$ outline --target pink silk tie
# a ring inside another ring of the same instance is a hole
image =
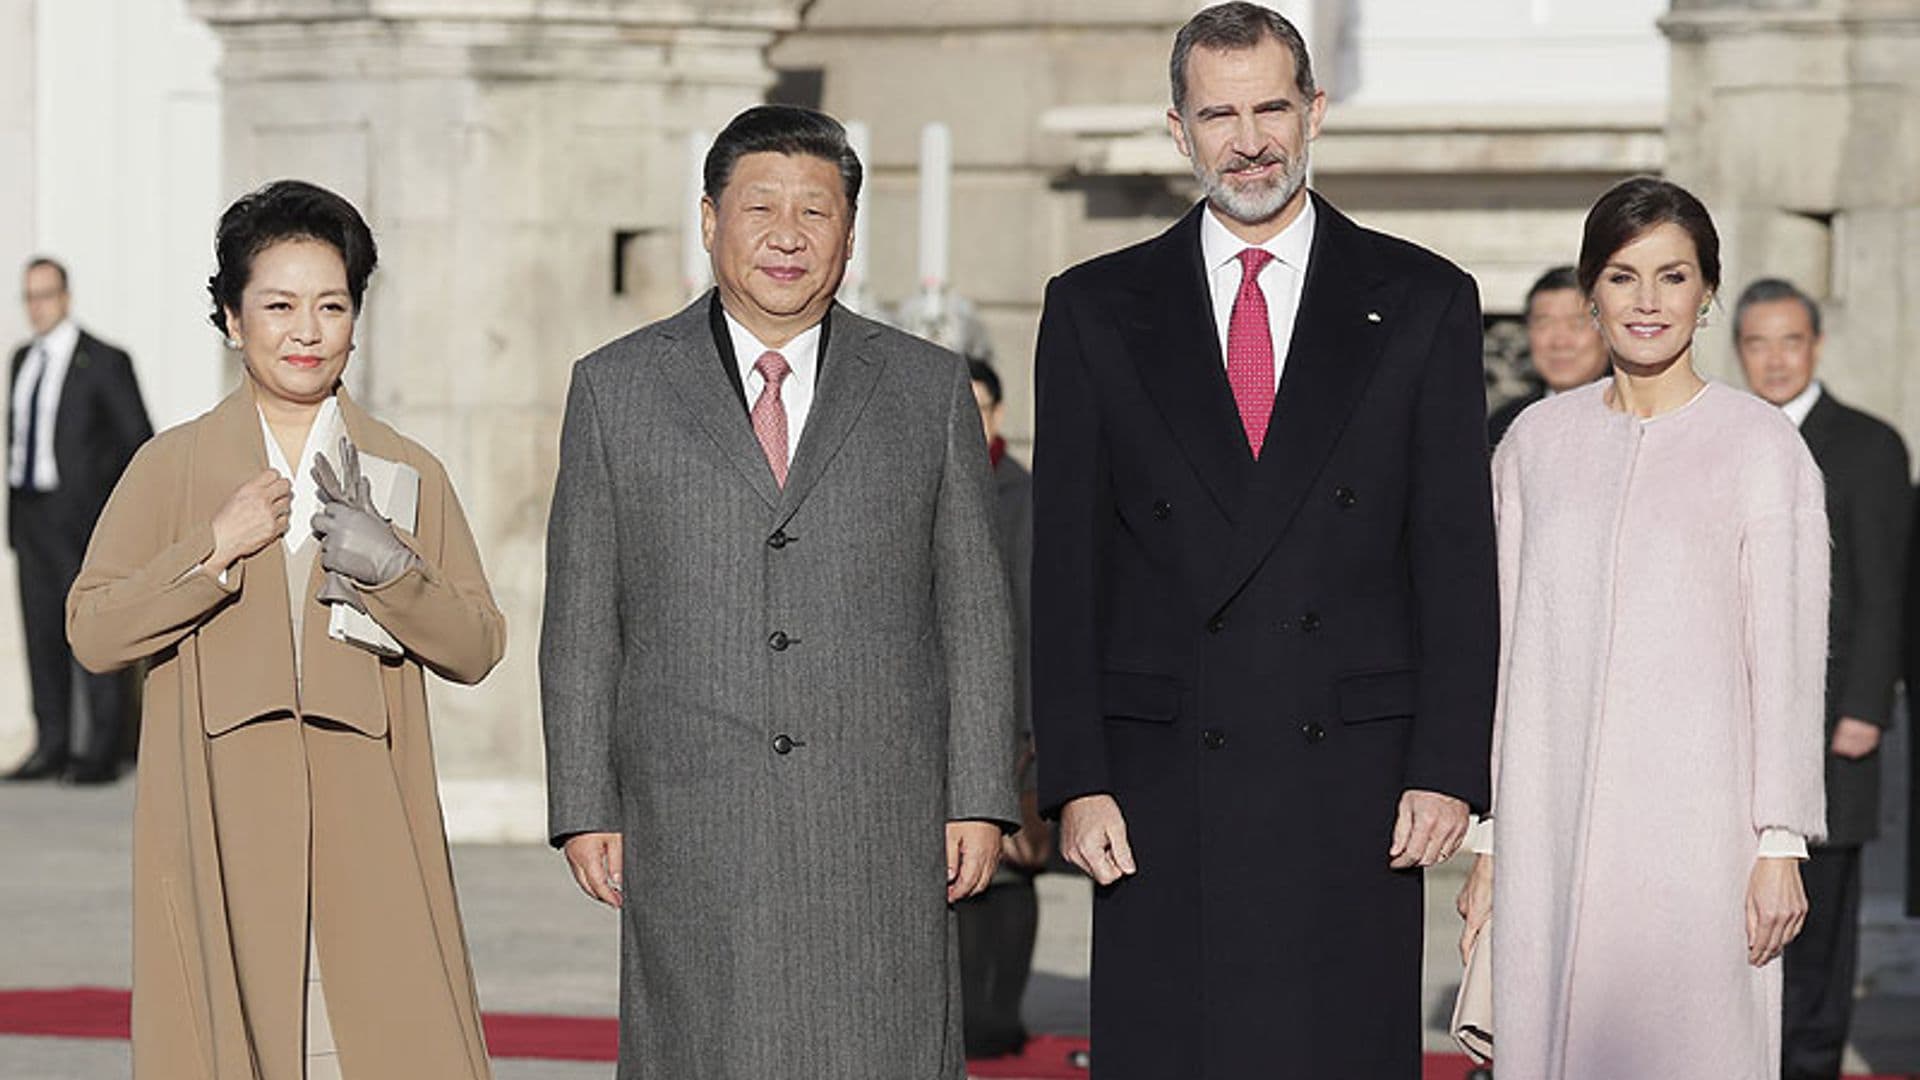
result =
[[[1259,458],[1275,399],[1274,350],[1266,299],[1258,284],[1258,274],[1274,257],[1262,248],[1247,248],[1238,255],[1243,267],[1242,279],[1232,308],[1227,343],[1227,368],[1229,381],[1253,456]]]
[[[760,356],[753,367],[766,381],[751,410],[752,427],[765,455],[777,484],[783,488],[788,474],[789,460],[788,419],[781,397],[781,386],[791,369],[783,354],[770,350]]]

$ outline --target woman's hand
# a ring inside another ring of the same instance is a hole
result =
[[[1785,857],[1762,857],[1756,859],[1750,878],[1746,903],[1749,961],[1754,967],[1761,967],[1775,959],[1801,931],[1809,908],[1800,873],[1799,860]]]
[[[213,519],[214,549],[204,564],[206,572],[217,576],[223,573],[237,560],[254,554],[284,535],[287,531],[292,499],[292,484],[273,469],[267,469],[235,490]]]
[[[1456,899],[1456,909],[1464,921],[1459,947],[1464,965],[1475,943],[1489,922],[1492,913],[1494,856],[1490,854],[1478,854],[1467,878]]]

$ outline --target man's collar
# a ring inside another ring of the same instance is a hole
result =
[[[1220,219],[1217,210],[1209,203],[1201,213],[1201,238],[1203,263],[1210,274],[1249,247],[1257,246],[1296,271],[1304,271],[1311,248],[1317,214],[1314,199],[1308,194],[1297,217],[1271,239],[1259,245],[1251,245],[1233,234]]]
[[[1823,389],[1820,381],[1816,378],[1799,395],[1779,407],[1797,426],[1802,426],[1811,411],[1823,395]]]
[[[758,339],[756,335],[726,311],[722,303],[721,311],[735,354],[735,360],[743,379],[752,371],[760,356],[769,351],[779,352],[788,362],[793,377],[797,377],[803,382],[811,382],[816,370],[823,323],[817,323],[796,335],[780,348],[774,349]]]
[[[78,328],[71,318],[63,320],[45,335],[37,340],[37,344],[50,354],[70,354],[77,345],[79,334]]]

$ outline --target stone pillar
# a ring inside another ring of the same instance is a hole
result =
[[[1722,232],[1725,264],[1721,326],[1707,334],[1706,368],[1741,386],[1731,347],[1731,309],[1740,289],[1757,276],[1787,276],[1822,301],[1827,339],[1820,375],[1838,396],[1897,425],[1912,449],[1920,450],[1920,268],[1920,0],[1676,0],[1663,25],[1673,47],[1667,174],[1703,197]],[[1920,930],[1898,914],[1904,827],[1900,813],[1887,814],[1887,835],[1868,847],[1860,978],[1875,993],[1920,994]],[[1896,735],[1882,753],[1889,806],[1903,801],[1908,779],[1904,736]]]
[[[382,255],[363,317],[349,383],[374,413],[425,444],[444,461],[465,505],[510,631],[507,659],[479,689],[434,685],[432,707],[449,831],[457,839],[535,839],[545,834],[536,669],[546,523],[570,362],[595,346],[683,304],[678,255],[687,195],[686,132],[716,129],[741,108],[758,101],[774,77],[763,56],[775,33],[795,25],[799,0],[191,0],[223,40],[225,175],[232,195],[277,177],[302,177],[336,188],[367,213]]]
[[[1920,325],[1920,0],[1677,0],[1663,26],[1671,41],[1672,74],[1667,174],[1704,198],[1722,231],[1725,259],[1722,327],[1708,334],[1707,366],[1715,375],[1739,381],[1731,350],[1731,306],[1741,288],[1758,276],[1789,277],[1822,301],[1828,326],[1822,374],[1840,396],[1897,424],[1912,447],[1920,441]]]

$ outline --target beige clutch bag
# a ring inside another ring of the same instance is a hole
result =
[[[1493,1054],[1492,1013],[1493,1013],[1491,943],[1491,924],[1490,920],[1470,950],[1449,1029],[1454,1041],[1479,1065],[1490,1064]]]

